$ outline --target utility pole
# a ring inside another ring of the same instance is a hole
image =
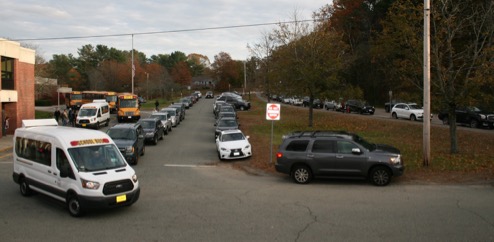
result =
[[[424,66],[423,72],[424,78],[424,105],[423,128],[423,166],[429,166],[430,158],[430,120],[431,115],[430,106],[430,59],[430,0],[424,0],[424,44],[423,42],[424,50],[423,56]]]
[[[132,61],[131,59],[132,65],[132,84],[131,93],[134,94],[134,78],[135,74],[134,57],[133,38],[133,33],[132,35],[132,48],[131,53],[132,51],[131,55]]]

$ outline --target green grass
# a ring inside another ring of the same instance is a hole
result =
[[[430,143],[431,149],[431,159],[428,167],[423,167],[423,130],[420,122],[410,122],[393,120],[368,118],[357,114],[342,114],[337,112],[322,110],[314,110],[313,128],[308,127],[308,109],[282,105],[281,112],[281,121],[268,121],[265,117],[266,103],[253,97],[251,110],[246,112],[239,112],[241,127],[246,134],[250,136],[254,155],[250,161],[253,166],[273,171],[275,164],[268,164],[270,159],[270,146],[271,122],[274,122],[273,154],[277,151],[282,135],[299,130],[341,130],[358,134],[370,142],[388,144],[400,149],[408,173],[421,174],[434,172],[439,173],[446,173],[450,172],[459,173],[482,174],[494,180],[494,161],[493,157],[494,147],[494,135],[491,131],[479,133],[474,130],[464,129],[458,130],[458,141],[460,154],[450,154],[450,143],[449,130],[447,126],[432,126]]]

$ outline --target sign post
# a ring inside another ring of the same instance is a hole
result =
[[[274,121],[276,120],[280,120],[280,115],[281,105],[276,103],[267,103],[266,114],[266,118],[267,120],[271,120],[271,133],[270,152],[270,164],[272,164],[273,154],[273,139]]]

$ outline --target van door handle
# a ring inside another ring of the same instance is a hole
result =
[[[51,170],[47,170],[49,171],[47,172],[51,174],[52,173]]]
[[[344,158],[344,156],[342,155],[336,155],[336,158]]]
[[[310,158],[314,158],[314,155],[312,154],[308,154],[307,157]]]

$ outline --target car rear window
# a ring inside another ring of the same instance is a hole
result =
[[[309,141],[310,140],[293,140],[287,145],[286,150],[289,151],[303,152],[306,151]]]

